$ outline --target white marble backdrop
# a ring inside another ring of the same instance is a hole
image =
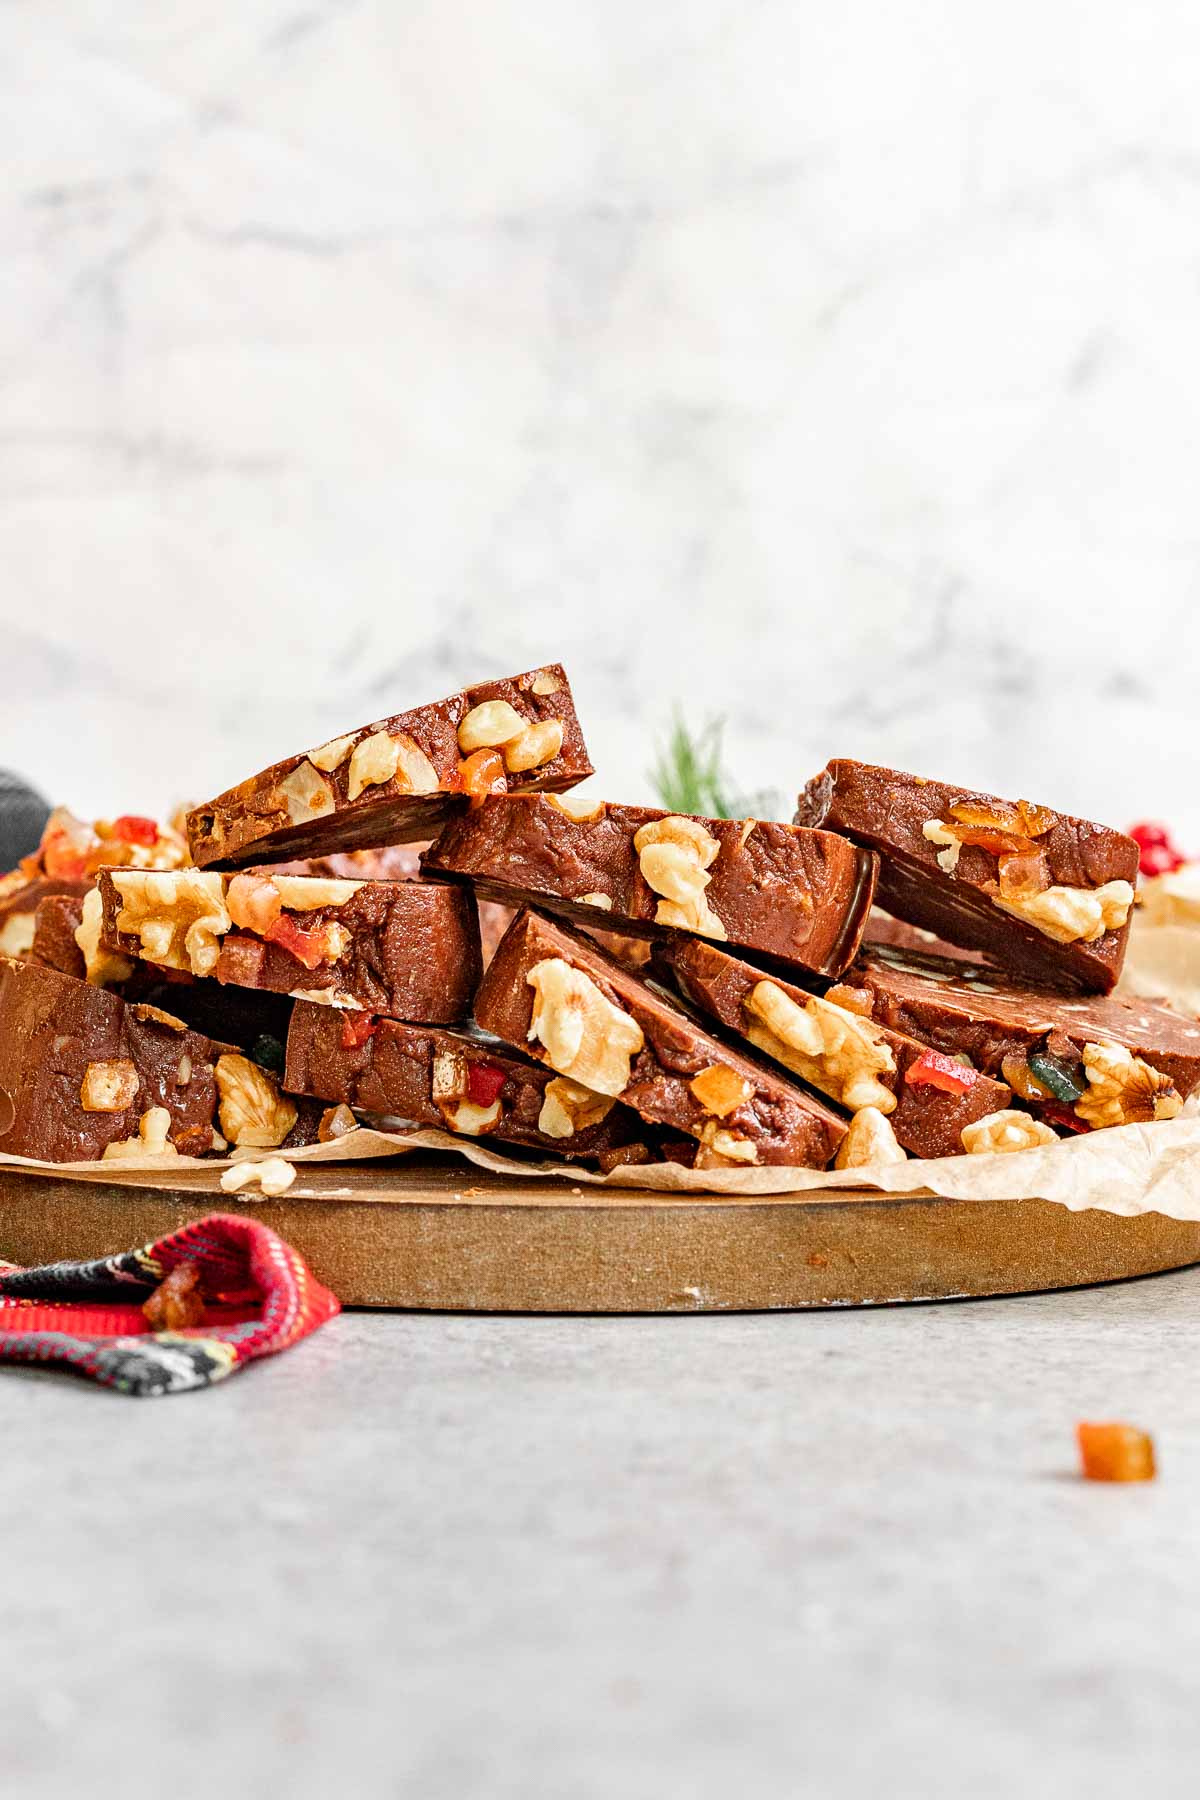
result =
[[[1193,3],[747,0],[237,0],[8,0],[0,59],[0,755],[82,810],[155,809],[213,790],[286,751],[481,676],[561,655],[571,668],[594,753],[612,797],[643,798],[653,736],[677,700],[694,719],[725,711],[736,774],[789,792],[831,753],[856,753],[1058,802],[1114,821],[1165,813],[1200,845],[1194,779],[1200,573],[1200,14]]]

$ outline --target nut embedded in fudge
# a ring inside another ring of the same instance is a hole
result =
[[[879,945],[865,951],[844,978],[844,985],[869,1000],[873,1020],[949,1055],[966,1054],[977,1069],[1008,1085],[1036,1115],[1068,1130],[1106,1127],[1173,1117],[1200,1081],[1200,1023],[1147,1001],[1028,988],[990,963],[976,964]]]
[[[550,664],[514,677],[475,685],[441,700],[353,730],[311,750],[292,755],[188,813],[187,828],[192,857],[197,867],[233,867],[386,846],[428,838],[469,799],[511,787],[551,792],[567,790],[593,773],[562,665]]]
[[[650,937],[676,937],[683,932],[727,941],[823,974],[837,975],[854,956],[871,906],[876,858],[830,832],[809,832],[781,823],[703,819],[638,807],[531,797],[492,797],[450,824],[422,861],[429,871],[468,878],[484,896],[512,905],[531,904],[588,925]]]
[[[103,944],[109,951],[239,987],[264,990],[426,1022],[450,1022],[466,1015],[481,968],[478,918],[470,893],[443,883],[360,881],[248,871],[231,875],[195,870],[162,873],[106,869],[99,879],[104,911]]]
[[[1120,832],[1023,801],[1016,802],[844,758],[830,762],[799,796],[796,824],[841,832],[882,856],[877,899],[890,914],[959,945],[981,951],[1034,981],[1098,992],[1110,991],[1118,978],[1125,952],[1139,859],[1137,843]]]
[[[304,1001],[295,1006],[288,1037],[285,1083],[286,1089],[369,1114],[390,1115],[422,1125],[539,1149],[546,1155],[566,1157],[594,1156],[645,1141],[648,1133],[634,1114],[614,1100],[561,1077],[504,1046],[468,1035],[358,1014],[340,1015]]]
[[[476,998],[475,1017],[483,1027],[509,1043],[524,1047],[562,1076],[629,1104],[646,1121],[699,1139],[696,1168],[775,1164],[824,1168],[845,1134],[845,1123],[814,1098],[710,1035],[685,1013],[582,936],[561,923],[526,910],[514,921],[492,960]]]
[[[963,1127],[1012,1104],[1009,1087],[959,1063],[944,1071],[930,1069],[926,1045],[862,1015],[860,997],[843,983],[822,998],[702,941],[693,939],[664,946],[659,955],[670,966],[686,998],[852,1113],[871,1107],[885,1116],[899,1146],[923,1158],[961,1153]]]

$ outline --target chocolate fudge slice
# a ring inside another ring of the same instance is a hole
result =
[[[1125,951],[1139,860],[1137,843],[1120,832],[1025,801],[1012,802],[964,788],[850,760],[834,760],[800,794],[796,824],[842,832],[881,855],[878,900],[889,913],[959,945],[981,951],[1037,982],[1108,993],[1118,978]]]
[[[982,1073],[1007,1082],[1033,1112],[1055,1124],[1075,1130],[1173,1117],[1200,1080],[1200,1023],[1153,1003],[1111,995],[1090,997],[1025,987],[990,964],[977,964],[880,945],[864,952],[842,981],[869,1005],[871,1019],[948,1054],[965,1054]]]
[[[817,1100],[715,1038],[665,996],[628,971],[587,938],[556,921],[526,910],[517,917],[492,959],[476,999],[475,1017],[488,1032],[524,1048],[559,1074],[626,1103],[646,1121],[698,1138],[697,1168],[767,1164],[825,1167],[845,1134],[845,1123]]]
[[[197,867],[234,867],[393,845],[431,837],[451,814],[482,794],[516,788],[563,792],[593,773],[564,670],[554,663],[511,678],[477,684],[441,700],[353,730],[311,750],[286,758],[188,813],[187,828],[192,857]]]
[[[466,877],[486,897],[511,905],[532,904],[594,927],[659,939],[694,934],[737,944],[822,974],[836,975],[853,959],[871,904],[877,859],[836,835],[764,821],[712,820],[602,802],[581,803],[533,796],[488,798],[463,817],[452,822],[422,860],[430,872]]]
[[[851,1112],[871,1106],[888,1117],[898,1144],[923,1158],[961,1153],[963,1126],[1012,1105],[1009,1087],[961,1064],[945,1070],[943,1057],[930,1057],[927,1045],[863,1015],[861,998],[842,983],[819,996],[749,964],[704,941],[694,940],[667,945],[661,952],[687,999]]]
[[[593,1157],[642,1144],[646,1155],[622,1156],[619,1161],[651,1160],[646,1129],[629,1109],[514,1052],[505,1045],[478,1036],[358,1014],[340,1015],[304,1001],[295,1006],[288,1036],[285,1088],[369,1114],[396,1116],[418,1124],[537,1149],[548,1156]]]
[[[99,883],[104,911],[103,945],[111,952],[230,984],[427,1022],[449,1022],[467,1014],[481,967],[478,919],[470,894],[441,883],[359,881],[247,871],[232,875],[193,870],[164,873],[105,869]]]
[[[234,1049],[187,1028],[179,1019],[150,1005],[128,1004],[112,992],[33,963],[0,958],[0,1152],[59,1162],[144,1153],[201,1155],[228,1143],[275,1147],[287,1143],[298,1124],[298,1107],[279,1092],[277,1081]]]

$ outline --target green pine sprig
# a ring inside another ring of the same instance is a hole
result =
[[[779,797],[769,792],[742,794],[732,782],[724,763],[723,737],[725,725],[724,717],[713,717],[696,730],[690,729],[677,709],[664,739],[660,739],[650,777],[661,805],[671,812],[715,818],[776,817]]]

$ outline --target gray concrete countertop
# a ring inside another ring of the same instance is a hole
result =
[[[1095,1290],[1003,1301],[803,1315],[579,1319],[349,1314],[297,1349],[206,1393],[139,1403],[41,1374],[0,1370],[4,1796],[369,1796],[504,1800],[832,1795],[1090,1796],[1195,1794],[1200,1763],[1200,1270]],[[1099,1487],[1076,1479],[1072,1427],[1079,1416],[1126,1416],[1155,1432],[1163,1475],[1153,1486]]]

